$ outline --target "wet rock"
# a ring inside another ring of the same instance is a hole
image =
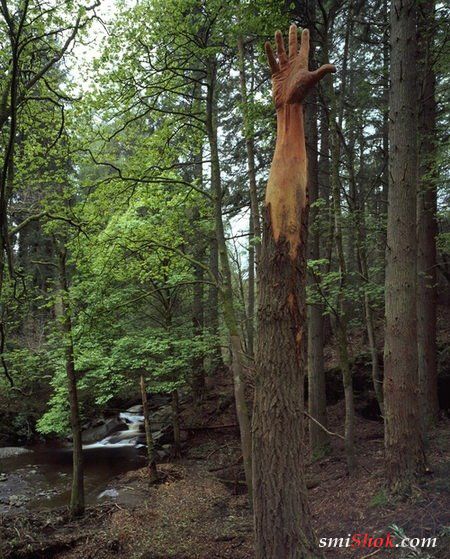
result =
[[[142,405],[141,404],[137,404],[127,409],[126,412],[130,414],[142,415],[143,411]]]
[[[7,480],[7,475],[5,473],[1,473],[0,476],[0,482],[3,482]]]
[[[115,489],[106,489],[108,490],[104,490],[98,497],[98,499],[109,498],[116,498],[119,496],[119,492]]]
[[[111,434],[115,431],[119,429],[123,424],[120,418],[116,416],[117,417],[106,418],[102,418],[83,430],[82,439],[84,444],[91,444],[96,442],[106,437]]]
[[[4,447],[0,448],[0,459],[1,459],[18,456],[24,454],[31,453],[32,451],[31,450],[20,447]]]

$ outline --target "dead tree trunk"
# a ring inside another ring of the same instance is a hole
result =
[[[289,34],[289,58],[285,51],[281,32],[276,33],[278,62],[269,44],[265,44],[272,75],[273,94],[277,113],[277,141],[266,192],[264,225],[261,260],[259,268],[259,304],[258,309],[259,329],[256,357],[255,403],[253,421],[253,474],[254,484],[255,550],[257,559],[313,559],[319,555],[315,547],[306,491],[304,464],[305,443],[303,422],[304,408],[303,386],[305,373],[306,325],[306,303],[305,298],[307,230],[308,212],[307,167],[302,104],[306,94],[325,73],[335,70],[329,65],[314,72],[308,72],[309,34],[303,31],[300,53],[297,52],[297,27],[292,25]]]

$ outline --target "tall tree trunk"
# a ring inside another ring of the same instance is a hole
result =
[[[203,339],[204,323],[204,305],[203,301],[204,293],[204,269],[201,263],[204,259],[205,255],[205,244],[199,229],[197,229],[193,245],[193,254],[194,260],[199,264],[194,264],[194,278],[192,310],[193,336],[195,340],[201,343]],[[193,396],[196,403],[202,400],[205,390],[205,377],[204,358],[203,354],[196,349],[192,362],[192,369],[193,373],[192,384]],[[193,223],[198,226],[200,216],[198,206],[193,209]]]
[[[62,325],[65,341],[65,361],[70,409],[70,418],[72,434],[73,448],[72,485],[70,503],[70,513],[72,517],[81,516],[84,512],[85,505],[84,492],[84,471],[81,428],[78,399],[74,354],[71,313],[70,309],[68,284],[66,268],[66,250],[62,246],[59,250],[59,268],[60,290],[61,295],[60,304]]]
[[[390,17],[391,39],[391,74],[389,137],[390,141],[389,176],[385,300],[386,324],[384,358],[385,454],[387,482],[394,493],[410,489],[415,476],[422,473],[426,467],[420,420],[420,404],[418,384],[417,330],[416,307],[417,252],[416,229],[417,150],[417,88],[416,43],[417,3],[413,0],[392,0]]]
[[[354,405],[353,383],[349,357],[348,329],[348,320],[346,304],[347,268],[343,244],[342,221],[342,213],[340,193],[340,183],[339,168],[341,151],[338,119],[342,120],[342,105],[344,101],[341,95],[341,104],[338,104],[331,80],[327,78],[325,85],[327,99],[330,103],[329,122],[331,141],[331,192],[334,226],[334,238],[340,276],[335,314],[333,322],[338,346],[339,361],[343,379],[345,406],[345,422],[344,431],[347,465],[349,473],[353,473],[356,463],[354,444],[354,424],[355,420]],[[347,34],[344,49],[344,62],[342,80],[345,84],[347,64],[349,34]],[[324,61],[328,62],[328,42],[324,39],[323,46]],[[349,20],[348,26],[352,25]]]
[[[420,177],[417,204],[417,233],[418,241],[417,264],[418,269],[417,314],[418,369],[423,421],[426,428],[437,421],[439,409],[437,382],[437,355],[436,336],[437,302],[436,246],[437,226],[436,220],[437,204],[435,161],[436,153],[436,118],[435,77],[432,56],[433,39],[436,28],[434,18],[435,0],[427,0],[420,3],[418,36],[419,60],[420,64],[419,129],[420,144],[419,149]]]
[[[256,359],[257,372],[253,426],[254,485],[254,506],[257,544],[256,555],[258,559],[266,559],[315,557],[312,543],[314,539],[311,526],[308,521],[309,511],[307,502],[303,463],[305,450],[303,415],[304,401],[303,387],[305,374],[306,322],[305,294],[306,264],[307,214],[306,194],[303,199],[299,196],[298,205],[290,211],[295,211],[298,224],[298,243],[294,251],[289,239],[291,235],[287,232],[275,238],[276,226],[272,222],[272,202],[267,194],[261,261],[259,269],[258,320],[259,328]],[[285,108],[291,112],[292,126],[296,127],[299,140],[304,142],[302,105]],[[306,191],[306,154],[304,144],[301,149],[302,159],[284,160],[284,166],[303,166],[302,187]],[[269,181],[275,181],[276,177],[270,176]],[[278,137],[284,133],[279,128]]]
[[[253,239],[255,239],[255,253],[256,267],[259,263],[261,254],[261,221],[258,197],[256,177],[254,132],[252,122],[248,112],[248,103],[247,80],[245,66],[245,49],[243,39],[240,35],[238,39],[239,69],[242,109],[243,115],[243,125],[247,156],[247,165],[249,184],[249,189],[253,228]]]
[[[255,308],[255,266],[258,267],[261,255],[261,221],[258,197],[256,176],[254,131],[252,122],[249,116],[248,103],[247,78],[245,66],[245,45],[241,35],[238,40],[239,72],[242,108],[243,132],[245,139],[247,158],[247,165],[249,185],[249,192],[251,211],[250,221],[249,242],[248,307],[248,352],[250,357],[254,356]]]
[[[240,432],[243,459],[246,481],[250,497],[252,490],[251,444],[251,428],[248,408],[245,395],[245,387],[243,379],[244,361],[241,336],[239,331],[234,302],[231,271],[225,236],[224,226],[222,216],[222,200],[223,194],[222,190],[218,144],[217,123],[216,75],[217,71],[217,60],[211,56],[208,67],[207,112],[206,119],[211,161],[211,183],[214,200],[215,224],[217,243],[222,274],[219,291],[222,301],[223,314],[225,323],[229,332],[232,358],[232,370],[236,409]]]
[[[360,182],[360,187],[358,191],[356,178],[353,165],[353,159],[349,170],[350,180],[355,183],[354,190],[358,193],[355,214],[356,218],[357,246],[357,258],[359,273],[363,283],[363,290],[364,312],[371,359],[371,368],[373,387],[380,410],[382,416],[384,416],[383,393],[383,385],[381,371],[378,354],[375,324],[375,315],[369,289],[370,280],[367,252],[366,207],[366,194],[364,186],[365,182],[363,169],[365,168],[364,159],[364,143],[363,132],[361,128],[360,133],[360,154],[359,173],[361,177]]]
[[[144,426],[146,438],[147,448],[148,467],[149,473],[150,483],[153,483],[158,480],[158,475],[154,445],[154,443],[151,429],[150,416],[147,394],[144,376],[141,374],[140,381],[141,397],[142,401],[144,420]]]
[[[249,236],[248,259],[248,308],[247,319],[248,353],[251,359],[254,357],[255,324],[255,248],[254,243],[255,241],[253,223],[253,216],[251,210],[250,214],[249,225]]]
[[[306,490],[304,464],[305,445],[303,416],[304,412],[304,378],[306,370],[305,355],[307,338],[306,315],[306,259],[308,224],[308,179],[303,117],[303,101],[308,90],[333,67],[324,67],[314,72],[308,72],[309,32],[303,31],[300,53],[297,52],[297,27],[292,25],[289,32],[289,59],[284,48],[281,32],[276,33],[278,61],[267,43],[266,51],[272,72],[272,85],[277,115],[277,140],[266,191],[264,226],[261,259],[259,268],[258,319],[259,328],[256,357],[255,399],[253,421],[253,462],[254,486],[255,550],[257,559],[312,559],[318,556],[311,521]],[[285,84],[295,84],[291,90]]]
[[[324,365],[323,304],[314,302],[308,306],[308,343],[307,358],[308,380],[308,404],[309,414],[326,427],[327,423],[325,379]],[[319,199],[319,186],[318,163],[317,94],[314,90],[310,95],[305,106],[305,127],[309,198],[311,206],[310,215],[309,252],[308,257],[312,260],[320,260],[320,233],[318,225],[314,223],[318,216],[318,209],[313,205]],[[312,420],[309,424],[309,436],[312,455],[317,458],[326,454],[329,448],[329,441],[326,432]],[[313,290],[315,281],[312,276],[309,280]],[[313,65],[315,61],[311,61]]]
[[[223,370],[224,366],[220,342],[219,321],[219,290],[217,286],[220,280],[219,275],[219,259],[218,246],[216,232],[214,231],[209,240],[209,266],[212,274],[216,281],[217,285],[210,285],[208,293],[208,326],[210,334],[214,340],[214,345],[211,357],[211,371],[214,375],[215,371]]]

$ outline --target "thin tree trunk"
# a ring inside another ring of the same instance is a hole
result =
[[[308,380],[308,406],[309,414],[325,427],[327,426],[325,377],[324,366],[323,305],[315,302],[307,306],[308,318],[308,343],[307,358]],[[306,147],[308,165],[307,170],[308,176],[309,199],[311,206],[310,214],[309,251],[308,259],[315,260],[320,259],[320,230],[315,222],[318,216],[318,211],[314,204],[319,196],[319,186],[318,165],[317,94],[314,90],[309,96],[305,108],[305,125]],[[329,439],[325,431],[314,422],[309,422],[309,436],[312,456],[318,458],[326,454],[329,448]],[[309,279],[312,289],[316,280],[311,276]]]
[[[149,407],[148,402],[144,376],[141,374],[140,381],[141,397],[143,406],[144,424],[147,447],[148,466],[150,482],[151,484],[158,480],[158,475],[154,445],[151,428]]]
[[[386,325],[384,354],[385,458],[387,482],[393,492],[410,491],[415,476],[420,475],[425,470],[425,458],[420,419],[420,403],[418,383],[417,328],[416,307],[417,259],[416,225],[417,156],[417,89],[416,44],[417,3],[413,0],[392,0],[390,17],[391,35],[391,75],[389,137],[390,141],[388,214],[387,235],[385,299]]]
[[[194,260],[200,263],[193,265],[195,282],[193,288],[192,317],[194,339],[201,343],[203,338],[204,322],[204,306],[203,302],[204,292],[204,268],[200,265],[205,256],[205,245],[200,232],[196,234],[193,245],[193,254]],[[205,392],[205,377],[204,358],[203,354],[196,349],[192,362],[192,367],[193,373],[192,384],[193,396],[196,403],[201,401]],[[194,224],[198,224],[200,216],[198,207],[194,207],[193,218]]]
[[[65,339],[65,356],[66,370],[70,408],[70,418],[72,434],[73,448],[72,486],[71,490],[70,507],[70,513],[72,517],[76,517],[81,516],[84,512],[85,505],[84,492],[84,472],[81,428],[75,367],[71,317],[70,312],[68,283],[66,269],[66,253],[65,248],[59,248],[59,268],[61,300],[62,326]]]
[[[254,132],[251,120],[248,115],[248,103],[247,80],[245,68],[245,49],[243,39],[240,35],[238,39],[239,71],[243,119],[243,131],[245,139],[247,156],[247,164],[249,183],[249,189],[251,208],[253,227],[253,239],[255,239],[255,255],[256,267],[258,267],[261,254],[261,221],[257,188],[255,164],[255,151]]]
[[[212,274],[216,281],[217,285],[210,285],[208,293],[208,325],[209,331],[214,340],[214,345],[211,357],[211,371],[213,374],[217,371],[223,370],[224,366],[220,342],[219,321],[219,290],[217,286],[220,280],[219,275],[219,259],[217,237],[214,230],[209,242],[210,251],[209,260],[209,266]]]
[[[327,97],[330,103],[329,122],[331,137],[331,190],[334,221],[334,238],[340,275],[340,279],[337,297],[336,313],[334,322],[339,354],[340,366],[343,378],[345,405],[345,424],[344,428],[345,446],[348,470],[350,474],[355,470],[356,462],[354,443],[354,402],[352,376],[349,359],[347,324],[348,320],[345,297],[347,278],[347,267],[344,253],[342,227],[342,213],[340,193],[340,178],[339,174],[340,152],[340,142],[337,119],[340,112],[331,80],[327,79],[326,84]],[[323,51],[324,61],[328,61],[328,46],[325,42]],[[345,81],[346,77],[344,72],[341,80]],[[348,47],[344,50],[348,52]]]
[[[243,128],[243,132],[245,139],[247,158],[247,165],[249,184],[249,192],[251,209],[250,214],[249,244],[248,305],[248,353],[250,357],[254,357],[255,315],[255,264],[258,268],[261,254],[261,221],[256,179],[255,158],[255,147],[253,126],[248,114],[248,102],[247,79],[245,67],[245,48],[242,35],[238,39],[239,70],[242,108]]]
[[[173,454],[176,458],[181,456],[181,433],[179,415],[179,397],[178,390],[174,389],[171,394],[172,419],[173,433],[173,440],[174,438],[173,447]]]
[[[225,236],[222,214],[222,188],[220,172],[220,164],[218,146],[217,119],[216,81],[217,61],[211,56],[208,66],[207,117],[207,131],[210,149],[211,165],[211,183],[214,199],[216,237],[222,273],[219,292],[222,300],[223,315],[230,337],[232,360],[232,368],[236,409],[240,432],[243,459],[246,481],[250,497],[252,492],[251,441],[251,431],[249,414],[245,394],[245,386],[243,380],[244,360],[242,352],[242,342],[238,327],[238,323],[234,306],[231,271]]]
[[[252,211],[250,212],[249,227],[248,265],[248,307],[247,326],[248,348],[248,354],[252,359],[254,356],[255,322],[255,252],[254,239],[253,218]]]
[[[437,225],[436,221],[437,203],[435,162],[436,152],[436,118],[435,77],[432,56],[433,39],[436,28],[434,18],[435,0],[427,0],[420,4],[419,19],[418,42],[420,61],[419,130],[420,145],[419,150],[420,178],[417,202],[417,231],[418,243],[417,262],[418,270],[417,311],[418,369],[423,421],[425,428],[435,423],[438,417],[439,409],[437,381],[437,365],[436,324],[437,318],[437,269],[436,247]]]
[[[366,208],[365,200],[366,194],[363,186],[364,182],[363,172],[364,166],[364,148],[363,133],[361,129],[360,134],[361,155],[360,153],[360,169],[359,173],[362,177],[359,191],[358,193],[357,183],[354,170],[353,159],[349,169],[350,179],[354,184],[354,190],[358,194],[355,207],[356,227],[358,240],[357,245],[357,257],[359,273],[364,284],[363,289],[364,312],[371,359],[371,368],[373,387],[380,410],[382,416],[384,416],[383,393],[383,384],[378,354],[375,324],[375,315],[372,306],[372,302],[368,287],[370,282],[367,254]]]

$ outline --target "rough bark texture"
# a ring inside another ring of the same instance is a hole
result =
[[[303,425],[306,325],[305,300],[307,219],[308,211],[306,184],[306,156],[304,143],[292,151],[292,158],[281,156],[278,167],[281,171],[276,177],[271,173],[267,192],[265,224],[259,278],[259,306],[258,311],[259,329],[256,364],[257,369],[253,430],[254,490],[254,504],[256,539],[256,555],[257,559],[302,558],[316,557],[306,492],[303,464],[306,444]],[[304,142],[302,107],[294,105],[285,107],[290,123],[292,137]],[[274,229],[273,209],[280,211],[283,197],[291,207],[284,221],[280,212]],[[290,177],[284,177],[282,169],[297,169],[297,179],[291,183]],[[278,138],[284,134],[279,116]],[[278,204],[271,205],[277,192],[279,196]],[[284,231],[284,226],[291,226],[289,233]],[[278,156],[275,152],[273,167]],[[277,229],[281,222],[283,228]],[[295,230],[292,223],[297,223]]]
[[[434,0],[428,0],[421,3],[419,18],[418,44],[420,57],[419,76],[420,89],[419,104],[419,132],[420,144],[419,148],[420,176],[417,203],[417,232],[418,244],[417,257],[418,275],[417,298],[417,328],[419,385],[421,396],[423,424],[426,428],[437,421],[439,409],[437,382],[437,357],[436,334],[437,307],[436,240],[437,231],[436,214],[437,209],[436,174],[434,170],[436,151],[436,143],[435,139],[436,125],[435,73],[433,69],[432,48],[435,29],[434,20]]]
[[[150,415],[146,389],[144,376],[141,374],[140,381],[141,397],[142,401],[144,420],[144,424],[147,447],[148,466],[150,483],[157,481],[158,477],[153,438],[152,436],[150,420]]]
[[[254,507],[257,548],[255,557],[268,559],[314,557],[313,535],[309,520],[309,514],[303,468],[303,462],[306,449],[303,424],[306,326],[305,301],[307,218],[308,210],[306,192],[306,155],[304,146],[294,151],[292,159],[284,158],[280,163],[280,169],[297,168],[300,180],[293,184],[284,181],[282,176],[271,178],[274,191],[268,191],[259,279],[257,366],[253,431],[254,478]],[[286,107],[292,127],[298,128],[294,137],[303,138],[303,108],[295,105]],[[283,195],[290,206],[286,221],[280,209]],[[288,232],[280,228],[294,223],[298,224]],[[279,212],[275,225],[272,216],[274,209]],[[279,197],[278,204],[273,204],[276,191]],[[279,137],[284,132],[279,129]]]
[[[267,208],[260,268],[259,287],[259,333],[257,345],[257,372],[253,428],[254,506],[256,538],[256,558],[265,559],[316,557],[313,532],[309,521],[310,515],[307,499],[303,464],[306,447],[303,420],[303,388],[305,369],[306,318],[305,313],[305,246],[299,247],[295,259],[291,259],[289,243],[283,235],[276,242],[273,236],[270,208]],[[307,207],[298,205],[298,222],[302,224],[302,234],[306,235]]]
[[[415,0],[392,0],[390,20],[391,32],[391,77],[389,135],[390,139],[388,216],[387,233],[385,299],[386,324],[384,358],[385,454],[387,480],[390,487],[394,492],[410,489],[414,477],[424,471],[425,460],[420,421],[418,378],[416,301],[416,263],[417,245],[416,241],[417,131],[416,5]]]

